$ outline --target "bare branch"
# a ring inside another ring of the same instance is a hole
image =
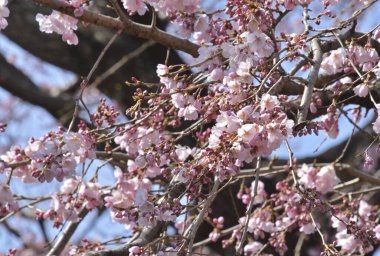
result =
[[[209,194],[210,195],[206,200],[203,205],[201,212],[197,215],[196,219],[192,224],[186,231],[183,236],[189,236],[189,239],[187,253],[189,255],[191,255],[193,249],[193,245],[195,237],[199,228],[202,223],[206,213],[217,194],[218,193],[216,193],[219,187],[220,183],[218,177],[215,177],[213,188]]]
[[[77,216],[81,219],[77,222],[70,222],[60,236],[57,241],[47,255],[48,256],[59,256],[64,249],[66,245],[69,241],[72,236],[82,220],[86,216],[88,212],[87,208],[85,208],[81,210],[81,212]]]
[[[246,212],[245,221],[243,228],[242,236],[237,249],[235,255],[240,255],[242,254],[241,251],[243,247],[243,245],[246,239],[248,228],[249,222],[249,218],[252,212],[253,207],[255,199],[257,195],[257,191],[259,178],[259,175],[261,163],[261,157],[258,157],[257,159],[257,163],[255,172],[256,172],[253,195],[251,195],[251,198]]]
[[[300,108],[298,115],[298,123],[300,123],[306,120],[307,115],[311,100],[315,84],[318,78],[318,74],[322,60],[322,52],[319,40],[318,38],[314,38],[312,41],[313,61],[313,65],[311,68],[308,78],[308,83],[307,87],[305,87],[302,98]]]

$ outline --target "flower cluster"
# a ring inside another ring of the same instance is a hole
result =
[[[104,99],[101,99],[96,111],[92,116],[92,120],[97,126],[101,126],[104,124],[102,123],[107,123],[109,125],[113,125],[116,121],[117,117],[121,114],[116,110],[115,106],[112,106],[106,105],[106,99],[102,98]]]
[[[283,4],[286,9],[288,10],[292,10],[298,5],[307,5],[311,3],[311,0],[280,0],[279,3]]]
[[[79,245],[77,245],[71,246],[69,253],[69,255],[79,255],[89,251],[93,251],[97,252],[98,251],[104,250],[104,247],[100,242],[87,240],[88,239],[83,239]]]
[[[336,175],[335,171],[334,166],[330,165],[324,166],[321,168],[315,168],[311,166],[304,164],[301,168],[297,170],[297,174],[299,178],[300,185],[301,184],[307,188],[315,189],[322,194],[325,194],[333,190],[334,186],[340,183],[340,179]]]
[[[357,204],[352,206],[355,214],[343,211],[337,215],[331,217],[332,225],[337,231],[336,236],[336,245],[341,248],[341,253],[356,253],[365,254],[373,250],[373,243],[377,242],[380,237],[380,225],[376,225],[375,219],[376,217],[376,211],[372,205],[369,205],[365,200],[360,200]]]
[[[378,208],[365,202],[362,192],[347,194],[351,186],[359,186],[365,181],[372,182],[377,179],[364,174],[342,185],[335,168],[339,163],[325,164],[297,165],[287,141],[291,136],[307,136],[324,129],[330,139],[338,137],[340,117],[345,114],[345,104],[367,102],[353,107],[354,123],[359,121],[362,107],[374,103],[375,110],[380,113],[379,95],[375,91],[380,77],[379,54],[374,40],[380,41],[380,28],[367,33],[368,40],[349,38],[347,47],[337,48],[329,27],[316,27],[325,22],[324,16],[331,18],[338,27],[332,30],[347,29],[353,18],[337,23],[333,11],[339,0],[256,0],[227,0],[224,7],[217,10],[201,10],[200,0],[120,0],[129,15],[146,15],[149,11],[155,19],[156,13],[173,23],[181,23],[180,29],[187,39],[169,35],[153,26],[139,31],[138,36],[146,39],[151,32],[160,44],[192,48],[185,51],[194,55],[198,48],[198,55],[185,64],[158,64],[156,70],[159,82],[146,83],[133,78],[127,84],[137,87],[132,97],[135,102],[125,112],[125,122],[118,123],[119,112],[103,98],[94,113],[89,113],[92,130],[81,120],[78,132],[60,130],[36,139],[32,138],[25,148],[14,146],[0,158],[0,173],[8,178],[6,184],[0,183],[0,217],[19,210],[18,200],[29,201],[39,219],[51,220],[57,228],[67,221],[77,222],[88,212],[106,207],[112,221],[124,226],[135,238],[128,249],[130,255],[173,255],[198,253],[193,238],[198,236],[203,223],[212,227],[207,239],[199,244],[217,241],[231,231],[231,237],[221,242],[223,246],[237,246],[246,256],[269,252],[284,256],[288,251],[287,237],[291,234],[311,235],[317,232],[327,239],[322,220],[331,217],[332,227],[337,230],[335,243],[327,245],[332,250],[339,248],[343,254],[370,252],[380,237],[380,225],[375,221]],[[110,16],[98,16],[98,10],[90,0],[60,0],[55,3],[68,7],[72,17],[56,11],[48,15],[37,14],[36,18],[43,33],[59,33],[67,44],[78,44],[76,32],[79,19],[91,23],[87,17],[101,17],[104,22],[119,22]],[[24,182],[61,182],[60,190],[52,193],[50,197],[26,197],[12,195],[13,178],[19,178]],[[237,211],[233,222],[215,208],[225,188],[229,189],[233,183],[239,183]],[[108,249],[108,243],[86,241],[73,247],[70,253],[75,254]],[[289,164],[283,166],[274,159],[265,167],[269,156],[285,142],[288,146]],[[295,20],[300,28],[282,27],[283,21],[303,8],[303,18]],[[161,226],[166,227],[174,226],[178,234],[168,238],[165,228],[152,235],[146,226]],[[7,25],[7,0],[0,0],[0,30]],[[114,179],[104,181],[99,169],[108,165],[114,170]],[[315,54],[315,44],[319,41],[323,55],[321,69],[314,73],[320,54]],[[373,167],[376,159],[366,151],[365,167]],[[373,125],[374,132],[380,135],[380,114]],[[94,159],[104,161],[93,171]],[[40,200],[50,200],[50,207],[44,208]],[[79,164],[83,167],[80,178],[75,174]],[[115,1],[110,7],[120,14]],[[6,127],[0,122],[0,133]],[[361,5],[371,2],[360,0]],[[255,172],[250,168],[257,163]],[[166,44],[167,37],[173,41]]]
[[[19,208],[18,204],[13,197],[13,196],[8,185],[4,184],[0,182],[0,217],[7,215],[7,214],[16,210]]]
[[[121,149],[125,150],[130,156],[135,156],[138,154],[143,154],[145,150],[151,146],[159,143],[160,139],[160,135],[159,131],[158,131],[153,128],[149,128],[141,126],[137,127],[127,124],[124,129],[120,131],[119,135],[115,137],[115,143],[119,145]]]
[[[288,249],[285,242],[285,235],[286,233],[298,228],[299,231],[305,233],[306,235],[314,233],[316,230],[315,226],[310,217],[311,210],[317,206],[312,201],[304,199],[297,191],[294,187],[290,187],[286,181],[281,181],[276,184],[277,193],[272,194],[270,199],[274,204],[267,204],[261,200],[257,201],[264,204],[255,209],[249,218],[247,231],[252,236],[249,242],[245,245],[244,249],[245,255],[255,255],[256,252],[263,247],[263,244],[257,240],[263,239],[270,234],[269,243],[280,255],[284,255]],[[231,243],[235,240],[240,240],[241,232],[237,228],[229,240],[223,240],[224,246],[225,246]],[[243,227],[246,221],[246,217],[240,218],[239,222]],[[261,190],[258,185],[258,195],[260,195],[259,191]],[[251,190],[253,194],[254,187],[252,185]]]
[[[222,215],[221,217],[212,219],[212,222],[214,226],[214,227],[213,231],[209,234],[209,238],[214,242],[216,242],[219,238],[221,234],[220,232],[221,230],[224,226],[224,218]]]
[[[115,188],[111,193],[111,195],[105,197],[105,206],[111,209],[111,216],[113,220],[125,225],[129,230],[137,226],[144,226],[159,220],[168,221],[173,221],[176,217],[168,204],[162,204],[154,205],[149,199],[149,192],[152,186],[152,184],[148,178],[140,179],[137,177],[130,178],[128,174],[122,172],[118,167],[115,171],[115,176],[117,180]]]
[[[0,31],[8,26],[8,23],[6,19],[9,15],[9,9],[7,8],[8,0],[0,0]]]
[[[379,56],[374,48],[367,48],[355,45],[349,45],[348,49],[340,48],[336,50],[331,51],[322,61],[321,67],[325,73],[329,75],[334,74],[341,72],[350,72],[353,68],[351,65],[350,59],[352,60],[355,66],[356,65],[363,70],[362,71],[366,72],[374,68],[379,60]]]
[[[211,148],[219,147],[221,143],[221,138],[230,137],[232,145],[231,149],[235,157],[241,161],[251,162],[253,158],[260,156],[267,156],[271,154],[273,150],[277,149],[286,138],[292,134],[293,121],[288,119],[286,114],[282,110],[279,104],[278,97],[264,94],[258,106],[248,106],[243,108],[236,113],[230,111],[221,113],[216,119],[217,123],[212,129],[209,142]],[[255,113],[255,109],[260,107],[260,111]]]
[[[49,33],[49,34],[54,32],[58,34],[62,35],[62,40],[70,45],[78,45],[78,38],[74,31],[77,30],[77,26],[78,20],[70,16],[61,13],[57,11],[53,11],[50,15],[44,15],[39,13],[36,15],[36,19],[39,24],[41,32]]]
[[[4,155],[1,156],[1,159],[8,164],[15,164],[24,161],[30,161],[30,164],[25,164],[15,168],[13,174],[18,177],[21,177],[24,181],[31,182],[36,181],[36,179],[41,182],[51,182],[54,178],[61,182],[64,177],[69,177],[74,175],[77,164],[82,163],[87,159],[95,159],[96,155],[95,156],[94,140],[89,133],[84,131],[77,133],[64,133],[62,131],[57,133],[51,132],[38,140],[33,138],[29,141],[29,145],[24,150],[17,146],[11,148],[11,150]]]
[[[155,10],[164,14],[168,15],[172,14],[176,12],[183,12],[190,13],[194,12],[198,10],[198,4],[199,0],[191,1],[180,1],[158,0],[151,1],[141,0],[122,0],[124,8],[130,12],[131,14],[136,12],[140,15],[144,15],[148,9],[147,4],[151,5]]]
[[[91,210],[102,205],[103,205],[102,195],[103,193],[99,185],[93,182],[80,182],[75,178],[72,178],[65,180],[61,187],[61,193],[56,193],[51,196],[52,199],[50,209],[43,211],[39,209],[36,210],[36,215],[40,218],[45,219],[49,219],[54,221],[54,227],[58,227],[62,225],[66,221],[71,221],[76,222],[80,220],[79,215],[84,206],[89,210]]]

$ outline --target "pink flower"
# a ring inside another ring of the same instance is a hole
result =
[[[195,39],[195,42],[199,44],[205,43],[209,41],[210,41],[211,37],[210,38],[210,33],[207,31],[209,27],[209,23],[208,16],[204,14],[202,15],[200,15],[194,24],[194,33],[193,35]]]
[[[315,187],[316,179],[316,169],[312,167],[310,167],[306,164],[303,164],[301,168],[297,170],[297,176],[300,178],[299,181],[302,184],[307,188],[311,188]]]
[[[253,138],[258,134],[259,130],[259,128],[257,124],[244,124],[238,129],[237,133],[240,139],[245,142],[250,143]]]
[[[264,189],[264,183],[261,181],[259,181],[257,185],[257,194],[254,201],[254,204],[260,204],[264,201],[267,196],[267,194]],[[255,186],[255,182],[254,180],[251,184],[251,195],[249,196],[253,197],[254,193]]]
[[[343,253],[347,252],[348,253],[352,253],[356,251],[361,245],[360,241],[356,239],[354,235],[348,234],[346,228],[345,230],[340,232],[336,234],[337,242],[337,246],[340,246],[341,248],[341,252]]]
[[[377,225],[374,229],[373,231],[375,232],[375,235],[378,240],[380,240],[380,225]]]
[[[244,248],[244,255],[255,255],[263,246],[263,244],[259,242],[255,241],[251,241],[253,242],[249,242]]]
[[[342,48],[339,48],[339,49],[331,51],[329,55],[322,60],[321,67],[325,72],[329,75],[335,74],[343,70],[343,69],[348,62],[346,50]]]
[[[346,229],[346,225],[340,220],[342,220],[346,222],[348,221],[346,217],[343,215],[340,215],[336,217],[339,217],[339,219],[334,216],[331,217],[332,227],[333,227],[338,231],[336,232],[340,232]]]
[[[187,146],[177,145],[175,151],[177,155],[179,160],[181,161],[185,161],[188,157],[194,153],[194,150]]]
[[[0,0],[0,31],[8,26],[8,23],[6,19],[9,15],[9,9],[7,8],[8,0]]]
[[[307,235],[314,233],[316,230],[315,226],[311,223],[308,223],[304,225],[299,229],[302,233],[303,232]]]
[[[377,113],[377,117],[374,123],[373,124],[373,130],[376,132],[374,133],[380,134],[380,113],[379,115],[380,109],[380,104],[376,104]]]
[[[279,102],[276,96],[272,96],[269,94],[264,94],[261,99],[261,110],[268,110],[270,111],[274,109],[274,107],[278,106],[279,104]]]
[[[162,64],[158,64],[157,67],[157,75],[160,76],[164,76],[168,74],[169,70],[169,68],[165,65]]]
[[[102,191],[97,183],[89,182],[87,183],[82,183],[79,189],[78,193],[80,198],[86,200],[87,202],[86,208],[90,210],[102,205],[102,200],[101,195],[102,197]]]
[[[221,81],[223,80],[224,74],[223,69],[216,67],[218,68],[214,68],[207,77],[207,80],[208,82],[213,81]]]
[[[182,93],[176,93],[171,95],[171,101],[176,108],[184,108],[186,104],[187,101],[185,97]]]
[[[319,171],[318,170],[305,164],[297,171],[297,175],[300,177],[299,182],[307,188],[314,188],[323,194],[325,194],[333,190],[334,186],[340,183],[340,179],[336,175],[333,165],[329,165],[322,167]]]
[[[328,137],[334,139],[338,136],[339,132],[338,120],[336,119],[334,115],[330,113],[321,117],[322,124],[327,133]]]
[[[229,133],[234,132],[239,128],[241,124],[241,120],[233,113],[229,113],[224,111],[221,111],[219,116],[218,116],[216,120],[217,122],[216,127],[223,128],[225,129],[222,129]]]
[[[313,102],[312,101],[310,105],[309,109],[310,107],[310,112],[315,114],[316,112],[317,114],[318,109],[316,104]]]
[[[372,211],[373,207],[365,201],[364,200],[360,200],[359,205],[358,212],[359,216],[360,216],[365,220],[369,220],[369,218],[372,214]]]
[[[74,193],[75,189],[77,189],[78,185],[78,181],[77,180],[73,178],[68,178],[70,179],[66,179],[60,189],[60,191],[64,194],[65,194],[69,195]]]
[[[180,117],[184,117],[185,120],[196,120],[198,117],[198,109],[193,105],[189,105],[184,108],[181,108],[178,113],[179,118]]]
[[[353,90],[356,95],[360,97],[366,97],[368,95],[369,89],[368,85],[364,83],[363,83],[359,85],[354,88]]]
[[[321,168],[316,177],[316,181],[315,186],[316,184],[316,189],[323,194],[325,194],[328,192],[332,191],[334,187],[335,186],[340,183],[340,180],[336,175],[334,167],[332,165],[328,165]]]
[[[367,154],[365,158],[364,164],[364,168],[369,169],[371,169],[374,165],[374,161],[372,157]]]
[[[237,112],[237,116],[242,120],[245,121],[250,117],[251,117],[253,111],[253,107],[251,106],[246,106],[244,107],[240,110]]]
[[[78,45],[78,38],[74,32],[77,28],[77,24],[78,20],[70,16],[61,13],[57,11],[54,11],[49,15],[36,14],[36,19],[39,24],[41,32],[49,33],[53,33],[53,32],[57,33],[61,35],[63,40],[70,45]]]
[[[0,217],[2,217],[13,211],[17,210],[19,207],[16,201],[15,201],[11,192],[8,185],[6,185],[0,182]]]
[[[247,43],[251,51],[257,55],[257,57],[262,58],[270,56],[273,52],[274,50],[272,42],[270,38],[265,34],[261,32],[257,31],[253,32],[254,33],[245,32],[240,36],[247,39]]]
[[[238,142],[234,142],[232,147],[231,149],[235,157],[241,161],[244,161],[248,163],[252,161],[253,160],[253,156],[251,155],[251,151],[250,147],[246,147],[240,143]]]
[[[122,0],[124,8],[132,13],[138,12],[137,13],[140,15],[144,15],[145,13],[148,9],[146,5],[143,1],[144,0]]]
[[[257,65],[257,61],[256,63],[253,59],[246,59],[245,61],[241,61],[239,64],[237,69],[236,72],[239,76],[251,76],[251,69],[255,66]]]
[[[129,254],[130,252],[133,256],[134,254],[138,255],[142,252],[142,248],[138,246],[131,246],[133,247],[129,248]]]

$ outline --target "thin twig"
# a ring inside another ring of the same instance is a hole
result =
[[[89,111],[85,105],[82,98],[83,96],[84,91],[87,87],[89,82],[93,75],[93,74],[99,65],[100,62],[109,48],[114,42],[119,35],[120,35],[122,31],[120,29],[110,40],[107,44],[102,50],[99,56],[89,72],[86,78],[83,79],[80,85],[81,88],[80,93],[77,99],[76,100],[75,106],[74,113],[67,132],[68,134],[72,129],[75,121],[79,113],[79,101],[80,103],[81,101],[89,115],[90,115]]]
[[[220,181],[218,177],[216,176],[215,175],[214,183],[213,187],[210,193],[211,196],[208,197],[205,202],[204,201],[203,207],[199,214],[197,215],[196,219],[190,227],[186,231],[183,235],[188,237],[188,245],[187,254],[191,255],[193,249],[193,245],[195,237],[200,226],[205,216],[206,212],[209,208],[214,200],[217,194],[215,193],[218,189],[220,185]]]
[[[246,212],[245,221],[243,228],[242,236],[241,237],[238,248],[237,247],[235,255],[240,255],[244,244],[246,239],[248,229],[249,219],[250,215],[251,215],[255,199],[257,195],[257,191],[259,179],[259,175],[261,164],[261,157],[258,157],[257,159],[256,170],[255,169],[256,173],[254,184],[253,195],[252,195]]]
[[[96,78],[94,82],[93,82],[87,87],[97,87],[106,79],[113,74],[123,66],[131,60],[137,57],[146,50],[150,47],[154,45],[156,43],[153,41],[147,41],[147,42],[143,44],[139,47],[131,52],[124,56],[102,74]]]
[[[344,157],[349,146],[353,137],[355,130],[355,128],[353,128],[350,136],[346,143],[344,148],[341,153],[336,159],[334,162],[335,163],[336,163],[340,162],[343,157]]]

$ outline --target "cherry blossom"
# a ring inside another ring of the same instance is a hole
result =
[[[355,94],[359,96],[360,97],[366,97],[368,95],[369,89],[368,85],[367,85],[363,83],[364,84],[361,84],[357,86],[353,89]]]
[[[1,0],[0,3],[0,31],[4,29],[8,26],[8,23],[6,19],[9,15],[9,9],[7,8],[8,0]]]
[[[2,217],[13,211],[17,210],[19,208],[18,204],[13,197],[13,196],[8,185],[1,183],[0,184],[0,216]]]
[[[78,45],[79,27],[88,24],[118,31],[119,39],[125,35],[151,40],[171,51],[153,66],[153,76],[146,82],[144,73],[123,79],[130,91],[125,95],[120,90],[120,101],[110,103],[104,98],[87,106],[87,93],[90,89],[94,71],[100,74],[109,63],[99,65],[116,36],[106,45],[77,94],[65,90],[77,104],[70,126],[49,132],[39,138],[31,138],[21,146],[14,145],[0,156],[0,173],[3,177],[0,200],[0,216],[7,219],[31,209],[36,218],[57,228],[74,227],[98,209],[105,209],[108,219],[124,228],[129,237],[106,241],[84,240],[70,247],[66,245],[67,233],[60,231],[52,245],[35,254],[82,254],[114,250],[112,243],[120,243],[117,253],[135,255],[171,255],[207,253],[207,245],[228,247],[246,255],[267,254],[285,255],[295,248],[289,241],[289,236],[311,237],[315,253],[330,255],[370,253],[379,244],[380,228],[377,218],[378,205],[371,205],[375,178],[363,173],[363,169],[342,159],[350,158],[351,149],[332,163],[293,157],[301,152],[287,143],[292,137],[307,138],[324,130],[329,140],[337,138],[348,127],[339,127],[342,117],[348,118],[360,136],[359,121],[370,109],[375,109],[376,119],[372,124],[374,134],[380,134],[379,95],[376,91],[380,75],[378,42],[380,38],[379,27],[367,32],[352,23],[371,11],[372,2],[364,0],[341,10],[339,0],[287,0],[267,1],[229,0],[206,9],[200,0],[133,0],[111,1],[105,10],[91,1],[79,0],[62,0],[39,4],[51,9],[51,15],[36,14],[41,33],[58,33],[68,45]],[[35,186],[58,185],[51,193],[37,196],[19,195],[16,185],[33,182]],[[377,157],[373,150],[379,148],[377,137],[365,130],[368,139],[373,139],[364,148],[364,168],[373,168]],[[218,208],[235,196],[238,200],[233,219]],[[7,0],[0,0],[0,30],[6,27],[9,13]],[[172,60],[173,50],[188,53],[185,63]],[[275,151],[286,144],[286,161],[273,158]],[[220,197],[234,184],[238,184],[227,201]],[[0,120],[0,133],[5,131],[6,120]],[[176,26],[163,32],[163,22]],[[305,243],[300,250],[301,255],[310,252]],[[344,169],[344,184],[336,173]],[[106,178],[107,168],[114,171],[111,179]],[[138,21],[148,17],[150,23]],[[330,229],[326,228],[325,221],[330,221]],[[196,241],[204,235],[205,241]],[[12,249],[9,254],[20,253]]]
[[[144,2],[143,0],[122,0],[123,5],[125,9],[126,9],[132,13],[136,12],[140,15],[144,15],[148,8]]]
[[[340,180],[336,175],[334,167],[332,165],[324,166],[318,170],[318,169],[309,166],[304,164],[301,169],[298,169],[297,173],[300,178],[299,180],[301,184],[308,188],[314,188],[321,193],[325,194],[333,190],[334,186],[338,184]]]
[[[253,241],[249,243],[244,247],[244,254],[247,255],[255,255],[263,246],[263,244],[259,242],[255,241]]]
[[[58,34],[62,35],[62,40],[66,42],[67,44],[72,45],[78,45],[78,37],[74,32],[77,28],[77,24],[78,20],[67,15],[61,13],[57,11],[54,11],[49,15],[36,14],[36,19],[39,24],[41,32],[50,33],[54,32]]]

